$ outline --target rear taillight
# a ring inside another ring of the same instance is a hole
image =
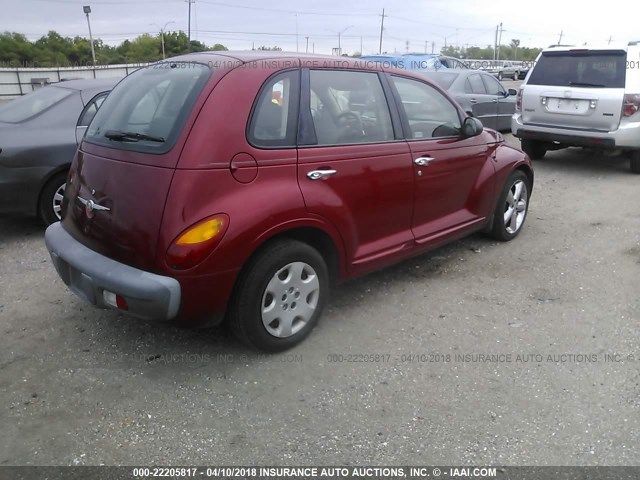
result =
[[[637,113],[640,109],[640,94],[626,94],[624,97],[622,113],[624,117],[629,117]]]
[[[515,107],[515,111],[517,112],[521,112],[522,110],[522,89],[520,89],[517,94],[516,98]]]
[[[214,249],[219,243],[227,230],[229,222],[229,217],[225,214],[218,214],[207,218],[193,225],[181,233],[171,244],[166,253],[166,261],[171,268],[178,270],[184,270],[193,267],[205,259]]]

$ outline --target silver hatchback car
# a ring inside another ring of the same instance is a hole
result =
[[[533,159],[541,159],[547,151],[573,146],[591,147],[600,150],[629,155],[631,171],[640,175],[640,42],[631,42],[618,47],[608,46],[602,48],[557,46],[543,50],[523,83],[516,101],[516,111],[512,118],[512,133],[521,139],[522,149]]]

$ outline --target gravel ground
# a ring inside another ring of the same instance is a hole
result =
[[[35,220],[0,217],[0,425],[5,441],[0,444],[0,465],[195,464],[381,464],[640,465],[640,370],[638,276],[640,269],[640,213],[636,199],[640,178],[629,173],[627,161],[600,157],[574,149],[551,153],[536,165],[536,183],[527,225],[517,241],[500,245],[477,234],[425,255],[338,287],[319,326],[302,345],[282,355],[262,356],[248,352],[220,329],[193,330],[145,323],[89,307],[66,290],[53,269],[43,243],[43,230]],[[480,354],[502,356],[484,362]]]

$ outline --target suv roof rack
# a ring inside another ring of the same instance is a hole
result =
[[[571,47],[575,45],[565,44],[553,44],[548,47],[548,48],[563,47]]]

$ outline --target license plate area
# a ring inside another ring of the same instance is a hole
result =
[[[590,109],[590,100],[584,99],[556,98],[548,97],[546,107],[548,112],[553,113],[559,113],[571,115],[587,115]]]

